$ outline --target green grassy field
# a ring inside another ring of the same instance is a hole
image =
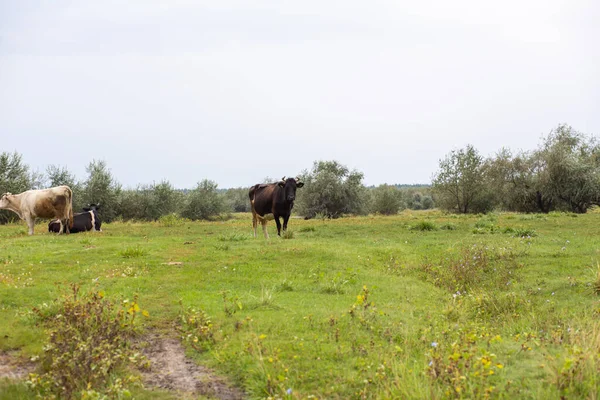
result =
[[[332,220],[290,220],[291,238],[276,238],[275,223],[269,222],[270,240],[252,237],[250,214],[240,214],[224,222],[119,223],[105,224],[102,232],[55,236],[44,232],[45,225],[37,225],[35,236],[27,237],[25,224],[0,226],[0,350],[26,358],[41,354],[48,335],[32,308],[52,310],[57,299],[75,282],[85,290],[101,290],[107,299],[121,303],[137,294],[139,306],[150,315],[140,319],[142,331],[168,334],[183,329],[200,352],[189,346],[189,356],[227,377],[252,398],[534,398],[597,398],[600,394],[600,302],[600,212],[583,215],[556,213],[545,215],[497,214],[485,216],[456,216],[433,212],[406,212],[394,217],[361,217]],[[33,398],[35,394],[22,383],[1,381],[0,398],[12,398],[10,393]],[[186,322],[190,317],[211,319],[201,331]]]

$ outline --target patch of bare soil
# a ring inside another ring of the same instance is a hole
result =
[[[217,376],[208,368],[198,365],[186,357],[184,349],[178,339],[154,336],[147,339],[148,344],[143,351],[151,363],[150,371],[143,372],[145,386],[175,391],[182,395],[200,395],[212,398],[227,400],[245,399],[245,395],[242,391],[227,384],[224,379]]]
[[[25,363],[13,354],[10,353],[0,352],[0,379],[5,378],[17,380],[23,379],[27,377],[29,373],[34,371],[35,365],[30,362],[25,362]]]

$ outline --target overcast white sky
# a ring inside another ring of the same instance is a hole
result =
[[[80,178],[85,178],[85,167],[92,159],[105,160],[116,179],[126,187],[166,179],[179,188],[191,187],[204,178],[216,181],[222,188],[253,185],[267,176],[293,175],[311,168],[314,160],[336,160],[365,174],[365,184],[429,182],[441,159],[451,150],[472,143],[485,157],[505,146],[515,150],[536,148],[541,136],[563,122],[586,134],[600,134],[600,4],[597,0],[413,1],[330,1],[318,0],[287,1],[95,0],[65,1],[0,0],[0,151],[18,151],[34,170],[44,171],[49,164],[64,165]]]

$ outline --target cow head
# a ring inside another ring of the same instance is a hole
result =
[[[293,202],[296,196],[296,189],[301,188],[304,184],[300,181],[298,177],[296,178],[285,178],[285,175],[281,181],[277,182],[279,187],[283,188],[283,194],[286,201]]]
[[[99,211],[100,209],[100,204],[96,204],[92,203],[93,204],[88,204],[88,206],[87,207],[83,207],[83,210],[87,212],[90,211]]]
[[[4,209],[9,207],[10,203],[10,197],[12,197],[12,194],[8,192],[6,193],[4,193],[0,199],[0,209]]]

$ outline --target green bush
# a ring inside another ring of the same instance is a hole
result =
[[[217,190],[217,185],[215,182],[208,180],[202,180],[194,190],[188,193],[185,206],[182,212],[182,216],[191,220],[208,220],[214,218],[227,211],[226,204],[224,198]]]
[[[129,397],[130,393],[128,387],[136,383],[137,377],[130,375],[118,379],[116,372],[122,372],[127,365],[149,366],[145,358],[133,350],[131,338],[136,334],[136,317],[140,312],[147,316],[147,312],[141,310],[135,297],[133,301],[126,301],[118,310],[112,303],[105,299],[102,292],[91,291],[82,295],[78,286],[73,283],[71,293],[62,296],[55,314],[50,315],[34,309],[39,318],[49,326],[49,341],[44,347],[44,351],[41,357],[41,373],[31,375],[27,384],[43,398],[118,398]]]

